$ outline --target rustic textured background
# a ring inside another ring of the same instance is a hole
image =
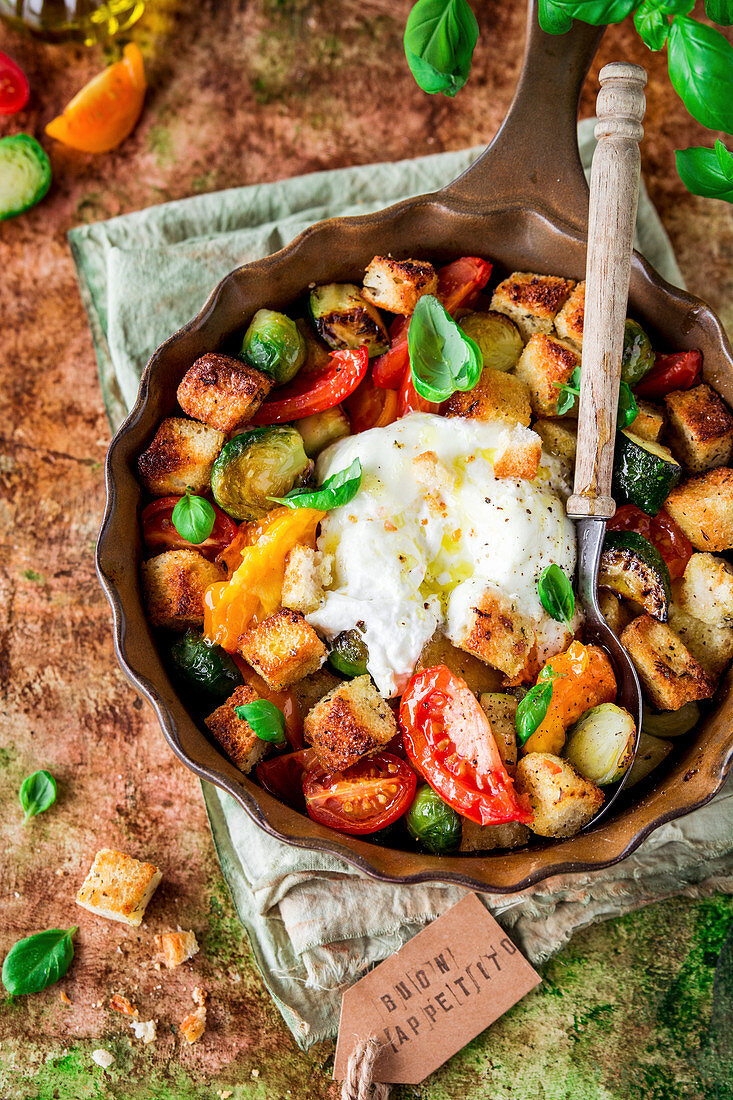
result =
[[[87,1097],[153,1100],[334,1097],[331,1045],[300,1054],[264,989],[226,892],[208,833],[198,783],[170,754],[151,714],[121,678],[112,651],[109,616],[94,575],[93,546],[103,506],[102,464],[109,434],[96,379],[94,358],[65,236],[75,225],[191,194],[320,169],[459,148],[491,137],[508,106],[522,56],[524,4],[476,2],[481,31],[471,82],[455,101],[425,96],[414,85],[403,60],[400,40],[409,0],[203,0],[154,0],[132,34],[145,54],[150,87],[141,124],[118,151],[102,156],[82,155],[45,140],[54,169],[54,187],[40,207],[0,227],[0,697],[0,953],[35,929],[80,923],[76,959],[66,979],[43,993],[0,1006],[0,1094],[11,1100],[82,1100]],[[733,901],[723,897],[700,903],[672,900],[582,934],[545,970],[543,985],[424,1084],[398,1092],[399,1097],[576,1100],[699,1100],[732,1096],[712,1007],[714,966],[733,916]],[[667,82],[664,54],[650,55],[626,26],[609,30],[584,96],[583,114],[592,112],[599,64],[625,57],[647,66],[650,76],[643,169],[691,289],[707,298],[733,329],[733,218],[729,206],[687,195],[673,171],[673,148],[710,141],[685,113]],[[26,69],[33,91],[28,110],[0,123],[0,134],[27,130],[42,139],[44,124],[120,47],[47,46],[0,28],[0,44]],[[105,844],[157,861],[166,875],[139,932],[83,914],[71,900],[92,856]],[[179,925],[196,929],[203,952],[179,970],[161,973],[151,965],[152,934]],[[23,776],[44,766],[60,781],[58,805],[23,828],[16,794]],[[209,1029],[193,1048],[181,1044],[177,1030],[197,983],[211,992]],[[143,1048],[108,1001],[115,990],[126,993],[158,1027],[157,1044]],[[103,1072],[89,1057],[100,1046],[116,1054],[113,1069]]]

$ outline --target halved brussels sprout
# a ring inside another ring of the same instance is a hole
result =
[[[625,790],[632,787],[644,779],[663,761],[673,748],[673,742],[646,734],[642,729],[637,754],[625,785]]]
[[[700,717],[700,709],[697,703],[693,701],[685,704],[676,711],[665,711],[653,714],[645,705],[642,720],[642,730],[646,733],[655,737],[675,737],[684,735],[696,725]]]
[[[217,504],[232,517],[242,520],[256,520],[263,516],[275,506],[270,498],[283,497],[297,485],[303,485],[314,465],[306,455],[301,435],[291,426],[267,426],[252,429],[235,437],[225,444],[212,469],[211,481],[212,493]]]
[[[189,630],[173,642],[170,653],[175,671],[178,675],[189,687],[193,687],[222,702],[226,700],[243,681],[242,675],[234,662],[227,652],[218,646],[209,644],[200,632]]]
[[[362,638],[361,632],[357,628],[341,632],[334,640],[328,658],[329,663],[335,671],[351,678],[367,674],[368,650]]]
[[[631,764],[635,742],[635,723],[630,713],[616,704],[606,703],[595,707],[585,713],[570,731],[563,755],[583,776],[600,786],[611,784],[621,779]]]
[[[635,320],[627,319],[625,324],[624,341],[621,372],[621,378],[632,388],[638,384],[654,364],[655,358],[650,339],[642,327]]]
[[[323,450],[332,443],[351,434],[351,426],[347,416],[339,405],[321,412],[312,414],[298,420],[297,427],[303,439],[306,453],[309,457],[314,458]]]
[[[245,334],[239,356],[243,360],[251,366],[274,378],[277,385],[290,381],[306,360],[306,349],[305,342],[294,321],[282,313],[266,309],[260,309],[255,314]]]
[[[505,372],[511,370],[516,364],[523,350],[523,342],[517,327],[509,317],[495,311],[468,313],[459,322],[461,329],[479,346],[483,359],[483,366]]]
[[[461,844],[462,826],[460,816],[426,783],[418,788],[414,799],[405,817],[406,826],[411,836],[418,841],[423,848],[434,854],[446,853],[455,850]]]

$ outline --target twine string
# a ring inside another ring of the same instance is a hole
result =
[[[384,1083],[374,1082],[372,1078],[375,1064],[381,1049],[381,1045],[374,1035],[358,1040],[348,1060],[345,1079],[342,1085],[341,1100],[389,1100],[390,1086]]]

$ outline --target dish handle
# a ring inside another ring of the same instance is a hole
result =
[[[588,188],[581,164],[577,141],[577,116],[581,89],[605,29],[575,21],[571,30],[562,35],[549,35],[540,29],[538,17],[538,0],[529,0],[525,54],[517,88],[506,118],[488,148],[469,169],[438,194],[451,205],[487,210],[515,206],[538,209],[567,224],[585,237],[587,231]]]

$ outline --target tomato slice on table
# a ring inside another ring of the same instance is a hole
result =
[[[142,111],[146,85],[142,55],[137,45],[130,43],[124,47],[123,59],[107,67],[80,90],[68,104],[62,113],[46,126],[46,133],[70,147],[87,153],[102,153],[114,149],[131,133]]]
[[[306,802],[303,790],[304,781],[311,774],[324,773],[312,748],[303,748],[298,751],[274,757],[256,765],[255,772],[258,780],[263,788],[279,800],[302,812],[306,810]]]
[[[181,536],[173,524],[172,517],[173,509],[182,497],[176,496],[167,496],[155,500],[146,506],[141,515],[141,520],[143,539],[149,552],[155,554],[177,549],[195,549],[212,562],[231,542],[237,533],[237,524],[218,507],[213,505],[216,517],[212,533],[204,542],[197,544],[190,543]]]
[[[634,389],[634,394],[640,398],[658,399],[673,391],[690,389],[700,381],[702,370],[702,354],[697,348],[689,351],[655,356],[655,364]]]
[[[28,101],[30,92],[27,78],[18,65],[7,55],[0,51],[0,115],[11,115],[23,109]]]
[[[365,377],[369,361],[367,348],[363,347],[353,350],[345,349],[332,352],[329,357],[329,365],[319,374],[297,375],[292,382],[274,391],[274,396],[263,403],[252,420],[252,425],[266,425],[296,420],[332,408],[346,399],[357,387]]]
[[[375,832],[391,824],[406,812],[413,800],[417,780],[414,772],[406,762],[391,754],[384,752],[363,760],[341,772],[326,773],[311,771],[306,778],[303,787],[308,814],[313,820],[348,834],[361,835]]]
[[[656,547],[667,565],[672,580],[679,579],[683,574],[693,551],[692,545],[679,527],[666,511],[662,510],[654,517],[650,517],[634,505],[625,505],[616,510],[614,517],[606,523],[609,530],[624,531],[632,531],[642,535]]]
[[[534,819],[531,811],[515,792],[512,779],[506,771],[487,718],[476,698],[463,680],[443,665],[421,670],[410,682],[401,702],[399,716],[407,756],[443,800],[460,814],[482,825],[506,823],[512,821],[529,823]]]

